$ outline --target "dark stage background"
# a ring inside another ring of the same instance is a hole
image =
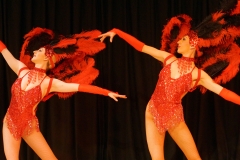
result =
[[[100,74],[94,84],[127,95],[128,99],[120,99],[118,103],[107,97],[83,93],[77,93],[72,97],[65,100],[54,97],[39,106],[37,114],[39,118],[40,128],[47,141],[59,160],[150,160],[145,135],[145,124],[144,120],[145,108],[156,84],[161,64],[150,56],[138,52],[117,36],[112,44],[105,40],[106,49],[96,55],[96,68],[100,69]],[[127,32],[149,45],[159,48],[162,28],[169,18],[178,14],[184,13],[193,17],[193,24],[197,24],[206,16],[218,8],[221,0],[118,0],[114,1],[108,0],[0,0],[0,38],[16,58],[19,54],[23,40],[23,36],[34,27],[43,27],[51,29],[63,34],[72,34],[87,30],[98,29],[105,32],[115,27]],[[235,160],[240,159],[240,110],[239,106],[226,101],[210,92],[203,95],[197,90],[192,93],[187,94],[183,101],[186,122],[192,133],[203,160]],[[11,85],[17,77],[1,56],[0,61],[0,118],[4,118],[11,97],[10,90]],[[167,134],[165,145],[165,154],[166,160],[180,160],[185,158],[181,151]],[[38,158],[32,150],[23,141],[20,152],[20,160],[37,160]],[[240,94],[239,74],[224,86]],[[5,159],[1,138],[0,143],[0,159]]]

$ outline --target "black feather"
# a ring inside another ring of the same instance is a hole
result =
[[[210,77],[214,78],[221,74],[221,73],[229,64],[230,63],[226,61],[222,61],[220,60],[218,61],[212,65],[209,66],[204,69],[204,70]]]

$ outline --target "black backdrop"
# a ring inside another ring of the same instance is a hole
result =
[[[44,103],[40,103],[37,114],[40,122],[40,129],[57,157],[62,160],[149,160],[150,158],[145,136],[145,126],[144,117],[146,105],[155,87],[161,67],[158,61],[144,54],[139,53],[118,37],[115,37],[112,44],[106,41],[106,49],[95,55],[96,66],[100,71],[100,75],[93,84],[128,95],[128,99],[115,102],[111,99],[103,96],[84,93],[78,93],[68,99],[64,100],[54,97]],[[0,39],[4,42],[16,58],[19,54],[23,40],[23,36],[34,27],[46,27],[63,34],[72,34],[87,30],[98,29],[105,32],[115,27],[123,30],[135,36],[147,44],[159,48],[162,27],[170,17],[182,13],[190,15],[193,19],[194,24],[199,23],[205,16],[219,8],[220,0],[119,0],[113,1],[107,0],[0,0]],[[187,95],[183,100],[186,121],[192,133],[203,160],[235,160],[240,159],[240,136],[239,116],[240,110],[238,106],[223,99],[209,92],[203,95],[197,90]],[[0,116],[2,120],[8,107],[11,95],[10,91],[11,85],[17,77],[7,65],[4,59],[0,57]],[[176,160],[185,159],[183,154],[167,134],[165,145],[165,154],[166,160]],[[20,160],[33,160],[38,159],[34,152],[23,142],[21,147]],[[239,84],[240,76],[239,74],[224,86],[240,94],[240,88]],[[0,143],[0,159],[5,159],[1,138]]]

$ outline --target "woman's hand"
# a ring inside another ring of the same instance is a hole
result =
[[[118,101],[117,97],[118,98],[125,98],[126,99],[127,98],[126,95],[121,95],[117,93],[111,92],[107,94],[109,95],[108,96],[115,100],[116,101]]]
[[[103,42],[106,37],[110,37],[110,42],[112,42],[113,38],[116,34],[116,33],[110,31],[108,32],[107,32],[98,36],[99,37],[101,42]]]

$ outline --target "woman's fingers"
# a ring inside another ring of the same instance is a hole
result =
[[[126,95],[121,95],[114,93],[109,93],[109,96],[116,101],[118,101],[117,97],[118,98],[122,98],[126,99],[127,98]]]
[[[102,34],[97,37],[99,37],[101,42],[103,42],[106,37],[110,37],[110,42],[114,41],[113,40],[114,35],[115,37],[115,33],[111,32],[107,32],[107,33]]]

